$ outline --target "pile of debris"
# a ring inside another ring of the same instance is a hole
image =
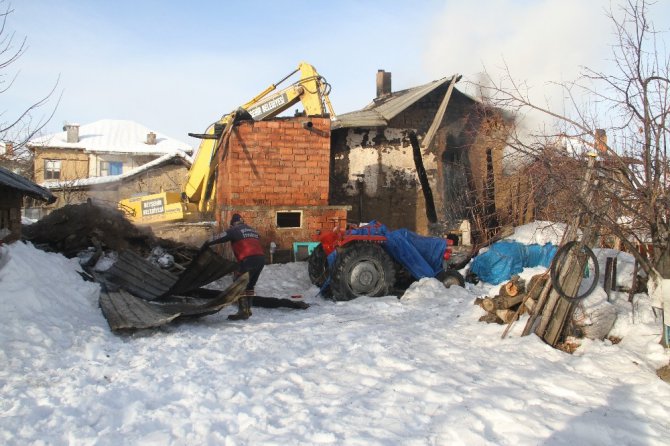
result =
[[[226,290],[214,290],[203,287],[239,269],[237,262],[225,259],[210,249],[200,249],[155,236],[150,228],[135,227],[120,210],[88,202],[83,204],[69,205],[58,209],[39,221],[23,228],[24,239],[42,250],[61,253],[70,258],[78,256],[85,272],[81,274],[85,279],[98,282],[101,286],[99,305],[113,332],[126,333],[142,329],[155,328],[179,319],[200,317],[218,312],[223,308],[236,302],[244,290],[248,280],[248,274],[240,275]],[[309,304],[278,298],[257,296],[253,305],[269,308],[307,309]],[[113,254],[113,263],[105,268],[97,268],[97,264],[104,254]]]
[[[155,236],[149,227],[138,227],[132,224],[119,209],[98,205],[90,202],[65,206],[54,211],[34,224],[24,226],[22,230],[24,240],[29,241],[42,250],[61,253],[69,258],[75,257],[81,252],[95,247],[95,254],[88,262],[93,265],[104,251],[120,252],[130,250],[145,257],[150,255],[157,248],[172,255],[177,263],[188,263],[197,254],[197,248],[191,247]]]

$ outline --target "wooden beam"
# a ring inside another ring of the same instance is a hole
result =
[[[431,187],[430,186],[425,168],[422,160],[421,151],[416,134],[412,130],[409,134],[409,138],[413,149],[413,156],[417,172],[422,189],[426,205],[426,215],[429,223],[433,224],[437,223],[437,215]]]
[[[422,144],[422,149],[428,149],[430,146],[441,123],[452,93],[455,83],[462,77],[459,75],[453,75],[446,93],[440,105],[432,123],[429,129],[423,139]]]

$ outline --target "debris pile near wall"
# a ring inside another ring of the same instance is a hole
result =
[[[138,227],[129,222],[121,211],[114,208],[97,205],[92,202],[65,206],[56,210],[37,222],[23,227],[23,239],[29,241],[43,249],[49,251],[59,252],[68,257],[73,257],[90,247],[94,247],[99,251],[118,251],[131,250],[143,255],[148,255],[155,247],[159,246],[171,251],[185,248],[174,242],[156,237],[150,228]]]

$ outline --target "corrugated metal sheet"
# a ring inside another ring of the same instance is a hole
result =
[[[164,303],[150,302],[139,298],[124,290],[112,291],[103,290],[100,296],[99,305],[112,331],[124,331],[157,327],[168,323],[179,317],[198,317],[218,312],[223,308],[237,301],[246,287],[249,277],[247,272],[229,286],[226,290],[222,291],[213,299],[178,299],[168,300]]]
[[[441,86],[451,81],[453,76],[437,80],[421,86],[393,93],[388,97],[375,102],[367,106],[362,110],[337,116],[332,125],[332,129],[358,127],[373,127],[386,126],[390,120],[419,100]]]
[[[56,201],[56,197],[48,190],[39,186],[31,181],[0,166],[0,184],[20,191],[33,198],[44,201],[48,203],[52,203]]]
[[[165,296],[182,295],[199,288],[238,269],[239,265],[235,262],[227,260],[218,255],[208,248],[201,252],[197,258],[193,260],[186,270],[177,276],[154,265],[133,251],[125,251],[121,253],[118,259],[105,275],[110,281],[138,297],[150,301],[156,300]]]

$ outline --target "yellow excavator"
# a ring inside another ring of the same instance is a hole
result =
[[[217,159],[216,153],[224,143],[235,123],[240,120],[251,119],[258,121],[274,117],[301,101],[306,116],[335,116],[329,98],[330,86],[323,77],[319,75],[313,66],[307,63],[301,62],[296,69],[276,83],[269,86],[254,98],[209,126],[204,134],[189,133],[190,136],[202,139],[182,192],[163,192],[119,200],[119,208],[125,212],[134,223],[145,224],[200,220],[202,215],[213,210]],[[278,92],[274,93],[278,86],[299,71],[300,79]]]

